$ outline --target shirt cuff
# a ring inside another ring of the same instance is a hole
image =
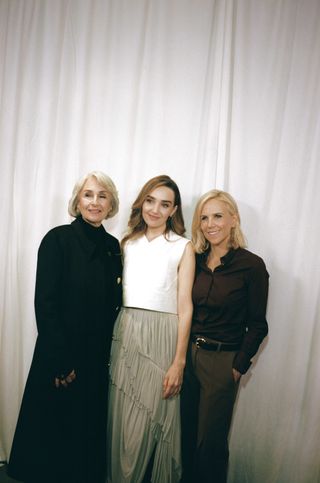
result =
[[[235,369],[242,374],[245,374],[248,370],[251,365],[251,361],[249,357],[245,352],[241,351],[239,351],[236,355],[233,362],[233,368]]]

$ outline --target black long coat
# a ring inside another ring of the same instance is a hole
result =
[[[122,267],[120,250],[118,241],[101,227],[95,228],[83,221],[80,216],[72,224],[57,227],[48,232],[41,243],[38,254],[35,299],[35,307],[38,335],[32,362],[23,398],[9,462],[8,473],[17,480],[62,483],[99,483],[104,481],[106,452],[105,444],[106,438],[107,390],[108,382],[108,362],[113,326],[121,301],[121,287]],[[56,388],[54,384],[55,376],[70,373],[74,368],[77,378],[66,388]]]

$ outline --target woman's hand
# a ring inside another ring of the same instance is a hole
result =
[[[237,383],[240,379],[242,375],[240,372],[233,368],[232,371],[233,369],[233,378],[235,383]]]
[[[66,388],[70,384],[71,384],[76,377],[75,370],[72,370],[66,377],[62,376],[58,377],[55,378],[55,384],[56,388],[58,388],[62,386]]]
[[[163,381],[163,399],[167,399],[178,395],[180,391],[182,383],[184,366],[175,363],[171,365],[166,374]]]

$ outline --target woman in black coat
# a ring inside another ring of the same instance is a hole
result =
[[[33,359],[24,394],[8,466],[8,474],[16,479],[32,483],[102,483],[105,477],[107,392],[108,382],[107,369],[113,326],[121,301],[121,285],[122,267],[119,242],[103,229],[102,221],[115,215],[118,210],[118,198],[116,189],[111,179],[103,173],[95,171],[88,174],[75,185],[69,205],[69,213],[76,218],[70,225],[63,225],[50,230],[42,240],[38,254],[35,299],[35,308],[38,333]]]

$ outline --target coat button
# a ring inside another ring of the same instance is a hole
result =
[[[117,284],[120,284],[121,282],[121,277],[118,277],[117,280]]]

